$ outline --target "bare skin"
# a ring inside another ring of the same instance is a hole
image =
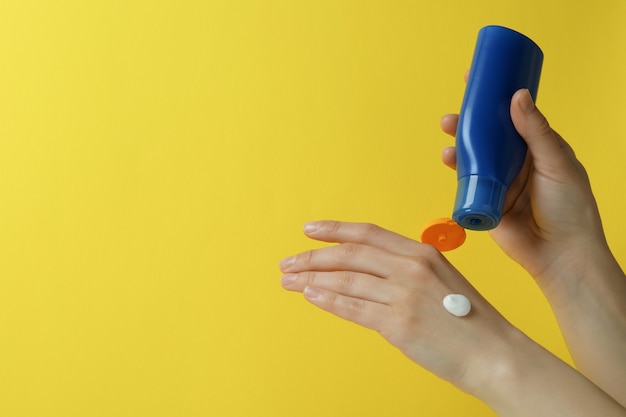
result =
[[[433,248],[373,225],[325,221],[306,224],[304,232],[308,237],[336,245],[299,254],[281,261],[282,284],[285,289],[303,293],[306,299],[323,310],[376,331],[413,361],[464,391],[484,401],[503,417],[532,416],[626,416],[621,389],[624,385],[626,330],[625,315],[620,302],[626,295],[624,276],[608,249],[586,173],[567,144],[552,130],[536,108],[526,91],[518,91],[512,99],[511,114],[516,127],[529,145],[529,156],[523,171],[509,193],[504,218],[492,235],[506,253],[526,268],[537,281],[552,304],[577,362],[588,378],[538,345],[504,319],[440,253]],[[451,293],[465,294],[472,302],[472,310],[468,316],[460,318],[450,315],[441,305],[443,297]],[[442,119],[443,130],[453,135],[458,116],[450,115]],[[453,167],[454,148],[447,148],[443,154],[443,162]]]
[[[529,156],[521,173],[508,193],[504,216],[501,224],[491,232],[492,237],[508,255],[526,269],[535,280],[551,304],[577,368],[595,383],[626,406],[626,278],[607,245],[598,211],[585,169],[576,158],[574,151],[549,125],[525,91],[520,91],[512,98],[511,115],[517,129],[527,142],[529,149]],[[447,115],[442,118],[441,124],[443,131],[455,136],[458,115]],[[441,157],[445,164],[454,168],[455,148],[445,148]]]
[[[538,345],[505,320],[439,252],[432,247],[409,239],[373,225],[324,221],[306,224],[305,232],[310,238],[339,244],[306,252],[282,260],[280,267],[284,274],[281,281],[286,290],[302,292],[306,299],[321,309],[376,331],[413,361],[462,390],[482,400],[503,417],[626,416],[625,409],[581,374]],[[443,308],[442,299],[449,293],[465,294],[471,301],[473,310],[463,318],[454,317]]]

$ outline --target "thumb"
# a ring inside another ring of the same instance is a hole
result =
[[[532,156],[536,167],[541,167],[549,169],[562,169],[569,165],[573,151],[565,141],[550,127],[549,123],[542,113],[536,107],[528,90],[526,89],[520,89],[513,96],[510,110],[513,123],[516,129],[525,141]]]

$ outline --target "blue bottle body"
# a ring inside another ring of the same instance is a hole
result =
[[[458,184],[453,219],[464,228],[475,230],[488,230],[496,227],[500,221],[507,190],[523,166],[527,150],[526,145],[515,129],[510,116],[511,98],[518,89],[525,88],[529,90],[532,97],[536,99],[544,53],[533,41],[518,32],[499,26],[486,26],[479,32],[459,119],[456,138],[457,168]]]

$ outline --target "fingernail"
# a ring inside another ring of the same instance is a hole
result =
[[[297,275],[295,274],[286,274],[281,277],[281,283],[286,286],[291,284],[296,281]]]
[[[519,100],[519,103],[522,110],[526,113],[530,113],[534,110],[535,106],[535,105],[531,96],[529,90],[525,89]]]
[[[319,228],[319,222],[309,222],[304,225],[303,229],[305,233],[310,234],[316,232]]]
[[[319,289],[313,287],[309,287],[307,286],[304,290],[303,292],[306,298],[311,299],[315,299],[320,297],[321,293]]]
[[[293,256],[291,257],[289,257],[282,260],[279,265],[280,265],[281,270],[285,270],[292,266],[295,262],[296,258]]]

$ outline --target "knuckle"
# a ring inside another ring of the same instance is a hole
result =
[[[431,270],[432,266],[430,259],[426,257],[422,256],[414,256],[407,261],[405,265],[405,269],[407,273],[413,276],[419,276],[423,275],[427,271]]]
[[[342,228],[342,223],[338,221],[329,221],[327,225],[328,229],[332,235],[335,235],[339,233],[341,228]]]
[[[369,223],[363,223],[358,226],[357,232],[360,239],[364,241],[368,241],[374,238],[380,234],[381,228],[375,224]]]
[[[333,310],[336,308],[337,304],[338,296],[337,294],[332,292],[328,292],[325,296],[323,300],[323,302],[326,306],[326,308]]]
[[[360,299],[359,299],[354,298],[347,301],[347,305],[346,307],[349,312],[353,314],[361,314],[365,311],[365,307],[366,305],[364,301]]]
[[[307,271],[301,274],[304,286],[315,286],[315,284],[317,280],[317,273],[314,271]]]
[[[298,256],[297,262],[304,265],[307,265],[311,264],[314,254],[313,256],[314,251],[308,251],[304,252]]]
[[[361,317],[367,313],[367,304],[365,300],[358,298],[347,297],[333,291],[329,291],[324,296],[322,303],[324,309],[352,321],[354,318]]]
[[[424,245],[420,247],[421,257],[424,257],[433,260],[440,259],[438,258],[442,255],[441,254],[434,246],[430,245]]]
[[[345,243],[345,244],[340,245],[339,256],[340,258],[345,259],[350,259],[354,257],[358,254],[360,250],[360,246],[356,244],[349,243]]]
[[[401,279],[410,287],[417,286],[423,289],[425,284],[426,285],[433,282],[433,280],[438,281],[437,269],[436,266],[437,258],[433,258],[429,256],[420,255],[418,256],[414,256],[406,259],[399,272]],[[411,296],[411,294],[406,294],[406,296]]]
[[[345,291],[353,287],[354,284],[356,279],[355,273],[351,271],[343,271],[339,277],[338,282],[338,287],[340,291]]]
[[[542,115],[537,119],[536,130],[539,135],[547,135],[545,136],[551,135],[551,137],[554,133],[549,122],[547,118]]]

